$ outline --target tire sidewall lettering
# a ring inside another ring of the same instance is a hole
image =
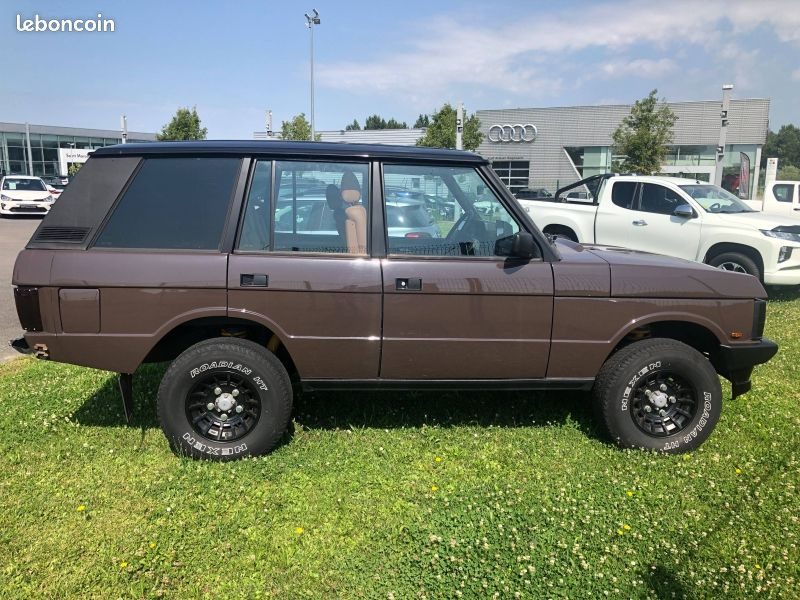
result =
[[[210,456],[232,456],[240,454],[248,450],[246,443],[243,443],[228,447],[213,446],[205,443],[197,436],[191,432],[186,432],[182,435],[182,439],[195,450]]]

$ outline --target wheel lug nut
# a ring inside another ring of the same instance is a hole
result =
[[[209,411],[213,410],[215,408],[215,404],[210,402],[206,405]]]
[[[666,392],[668,388],[667,388],[666,384],[661,384],[659,388],[662,392]]]
[[[237,397],[239,394],[239,390],[237,389],[233,389],[231,393],[231,394],[233,397]]]
[[[644,411],[649,413],[652,410],[650,406],[649,405],[645,405],[644,407]]]
[[[666,411],[662,409],[659,411],[659,415],[662,417],[665,417],[667,413],[666,412]]]
[[[669,398],[669,402],[671,403],[675,403],[676,401],[676,400],[675,396],[670,396]]]
[[[214,390],[214,394],[218,396],[221,395],[222,391],[220,387],[216,387]]]
[[[241,413],[244,410],[242,405],[238,405],[235,410],[236,410],[237,413]]]
[[[652,390],[646,389],[644,393],[649,398],[652,394],[654,392],[650,391]]]
[[[220,420],[225,421],[229,418],[228,417],[227,414],[222,413],[224,414],[220,415]]]

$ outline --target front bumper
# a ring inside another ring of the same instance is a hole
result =
[[[52,202],[20,201],[6,201],[0,202],[0,214],[9,215],[44,215],[49,212]]]
[[[745,393],[751,389],[750,376],[755,365],[761,364],[770,360],[778,352],[778,345],[767,338],[763,338],[754,344],[729,346],[723,345],[710,357],[713,365],[718,373],[730,381],[732,386],[732,397],[734,398]]]

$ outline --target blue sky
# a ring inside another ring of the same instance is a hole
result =
[[[247,0],[234,2],[129,0],[112,2],[4,0],[0,9],[0,54],[5,62],[0,82],[0,120],[115,129],[123,112],[132,131],[158,131],[179,106],[196,105],[211,138],[247,138],[263,126],[265,109],[272,108],[275,124],[309,108],[309,38],[303,13],[316,6],[323,20],[316,30],[316,129],[339,129],[374,112],[412,123],[420,112],[430,112],[444,102],[464,101],[469,111],[485,108],[628,103],[656,88],[669,100],[717,99],[722,83],[735,83],[734,97],[771,97],[771,127],[800,122],[800,13],[796,0],[635,2],[615,0],[604,2],[462,2],[446,1],[358,2],[313,0],[303,3]],[[115,33],[25,33],[16,31],[16,17],[93,18],[98,12],[115,20]]]

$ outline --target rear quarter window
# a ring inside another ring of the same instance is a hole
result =
[[[613,204],[626,209],[633,210],[634,196],[636,186],[636,182],[621,181],[623,182],[614,182],[612,188],[612,200]]]
[[[242,160],[238,158],[188,158],[156,158],[146,159],[113,211],[107,223],[97,239],[95,246],[109,248],[214,250],[218,248],[226,220],[233,187]]]

